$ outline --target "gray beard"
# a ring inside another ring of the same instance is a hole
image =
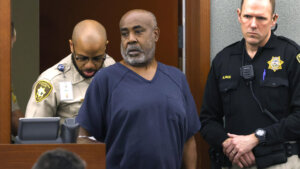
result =
[[[121,54],[125,62],[130,65],[134,67],[143,67],[149,65],[152,60],[153,60],[155,51],[155,44],[153,47],[148,53],[149,54],[142,53],[138,56],[129,56],[125,50],[125,49],[122,48],[122,43],[120,48],[121,50]]]

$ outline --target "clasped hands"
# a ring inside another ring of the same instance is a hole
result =
[[[223,149],[224,154],[227,156],[232,163],[239,166],[240,168],[249,167],[253,166],[255,163],[255,157],[252,151],[252,150],[259,142],[255,135],[254,134],[246,135],[237,135],[228,133],[228,138],[222,143]]]

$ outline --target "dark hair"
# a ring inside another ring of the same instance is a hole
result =
[[[40,156],[38,160],[34,165],[32,169],[85,169],[85,163],[79,156],[72,152],[62,149],[57,149],[49,151],[48,151],[44,153]]]
[[[272,8],[272,14],[274,14],[275,10],[275,0],[270,0],[270,1]],[[243,7],[244,0],[241,0],[241,11],[242,9],[242,5]]]

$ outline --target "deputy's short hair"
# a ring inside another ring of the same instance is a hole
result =
[[[270,0],[270,1],[272,8],[272,14],[274,14],[275,10],[275,0]],[[244,0],[241,0],[241,7],[240,7],[242,11],[242,5],[243,7]]]

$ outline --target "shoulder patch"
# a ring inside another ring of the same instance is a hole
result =
[[[300,63],[300,52],[296,57],[299,63]]]
[[[34,91],[35,89],[35,98],[36,102],[40,102],[44,99],[48,97],[51,92],[53,88],[52,84],[50,82],[43,80],[39,80],[41,81],[38,81],[36,85]]]
[[[15,102],[16,104],[17,100],[16,96],[12,91],[11,93],[11,98],[14,104]]]

